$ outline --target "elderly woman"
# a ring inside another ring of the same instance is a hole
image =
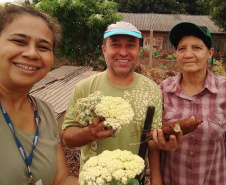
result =
[[[29,93],[33,85],[44,77],[50,70],[54,60],[54,52],[60,38],[61,28],[59,24],[52,18],[46,14],[36,10],[30,6],[19,6],[11,4],[6,4],[0,11],[0,185],[22,185],[35,184],[40,185],[77,184],[77,178],[70,175],[57,131],[57,124],[53,110],[51,106],[45,102],[29,95]]]
[[[162,167],[163,185],[222,185],[226,183],[226,152],[225,148],[226,132],[226,78],[212,73],[207,66],[207,61],[212,59],[214,50],[212,47],[212,39],[208,28],[199,26],[188,22],[183,22],[174,26],[169,33],[170,40],[176,49],[177,63],[182,72],[177,76],[168,78],[160,84],[163,96],[164,104],[164,108],[163,119],[164,123],[191,117],[203,120],[203,123],[193,132],[183,137],[183,142],[182,146],[174,151],[162,151]]]

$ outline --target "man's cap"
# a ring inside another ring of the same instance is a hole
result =
[[[169,33],[169,37],[170,41],[175,48],[177,49],[178,44],[182,37],[191,35],[196,37],[202,40],[207,47],[208,48],[210,49],[212,46],[212,40],[211,35],[207,27],[203,26],[197,26],[196,24],[189,22],[182,22],[176,25],[171,29]]]
[[[104,34],[104,38],[111,37],[109,36],[115,35],[119,35],[123,34],[126,35],[130,35],[138,38],[142,38],[142,34],[141,33],[135,26],[130,23],[122,21],[118,22],[115,23],[117,24],[112,24],[107,27],[107,29]]]

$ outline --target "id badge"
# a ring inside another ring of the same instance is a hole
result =
[[[42,182],[41,178],[40,180],[36,182],[36,185],[43,185]]]

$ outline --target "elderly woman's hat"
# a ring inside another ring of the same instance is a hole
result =
[[[189,22],[182,22],[176,25],[171,29],[169,33],[169,37],[170,41],[175,48],[177,49],[178,44],[181,39],[185,36],[189,36],[191,35],[196,37],[202,40],[207,47],[208,48],[210,49],[212,46],[212,40],[211,35],[207,27],[203,26],[197,26],[196,24]]]

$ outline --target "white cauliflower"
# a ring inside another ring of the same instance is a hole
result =
[[[143,170],[145,165],[143,159],[137,155],[132,154],[132,152],[124,150],[122,150],[116,149],[118,150],[110,151],[105,151],[101,154],[97,156],[91,157],[84,165],[79,175],[79,184],[82,185],[96,184],[101,185],[108,183],[112,181],[118,181],[116,182],[123,185],[126,184],[130,180],[135,178],[135,176],[140,174]]]
[[[87,98],[82,98],[78,100],[77,100],[74,111],[77,115],[81,124],[86,125],[90,123],[91,123],[92,119],[98,116],[99,116],[105,119],[104,124],[107,129],[117,129],[119,133],[119,131],[123,125],[127,125],[130,124],[133,119],[134,115],[133,109],[132,108],[130,104],[122,98],[120,97],[105,96],[100,92],[96,91],[94,94],[90,94]]]
[[[106,127],[110,127],[112,129],[121,129],[122,126],[128,124],[133,120],[134,114],[133,110],[130,104],[122,98],[120,97],[116,97],[106,96],[102,98],[100,102],[96,105],[95,112],[97,115],[102,117],[106,119],[105,120],[104,123]]]
[[[93,94],[91,94],[86,98],[82,98],[77,100],[76,105],[75,103],[74,113],[77,114],[77,115],[79,119],[79,123],[86,126],[87,125],[92,122],[92,118],[93,119],[97,116],[94,111],[95,108],[98,103],[100,102],[103,95],[101,92],[97,91]]]

